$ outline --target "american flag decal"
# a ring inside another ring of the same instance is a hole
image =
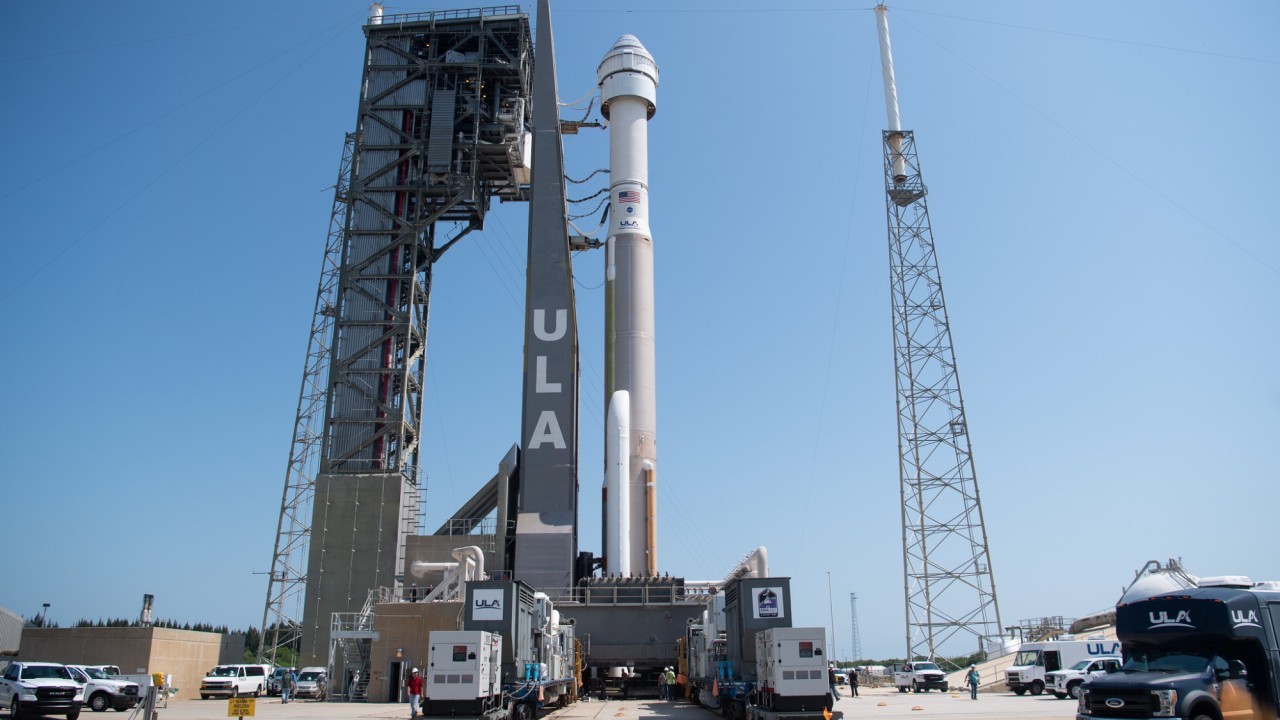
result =
[[[640,191],[629,190],[627,191],[620,191],[618,194],[618,201],[621,203],[638,203],[641,198]]]

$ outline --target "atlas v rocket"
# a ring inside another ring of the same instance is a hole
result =
[[[652,237],[648,220],[648,177],[647,122],[655,114],[658,69],[652,56],[634,35],[622,35],[598,65],[602,115],[609,121],[610,165],[610,225],[606,246],[605,370],[606,428],[603,546],[606,571],[623,575],[656,575],[656,489],[657,461],[653,254]]]

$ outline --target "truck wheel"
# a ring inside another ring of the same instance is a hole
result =
[[[210,696],[207,694],[201,694],[201,696],[200,696],[202,700],[208,700]]]
[[[71,711],[66,714],[66,720],[77,720],[80,714],[80,710],[78,708]]]
[[[914,693],[919,693],[921,692],[921,688],[918,682],[913,682],[912,688]]]
[[[233,686],[230,691],[229,697],[234,698],[239,696],[238,688]]]
[[[13,720],[17,720],[21,717],[19,700],[15,692],[15,696],[12,699],[10,709],[10,716]]]
[[[1023,696],[1026,692],[1027,691],[1025,687],[1024,688],[1020,688],[1014,689],[1014,693],[1018,696]]]
[[[1073,683],[1068,686],[1067,694],[1073,699],[1079,699],[1081,692],[1081,687],[1082,683]]]
[[[101,692],[99,692],[92,695],[89,702],[90,709],[95,712],[102,712],[106,710],[108,705],[108,700],[106,694]]]
[[[1056,691],[1052,693],[1058,700],[1065,699],[1068,695],[1068,693],[1064,693],[1056,692]]]
[[[1044,684],[1039,680],[1033,682],[1030,691],[1033,696],[1037,696],[1041,695],[1044,691]]]
[[[909,689],[905,686],[898,686],[898,691],[901,693],[906,693]]]

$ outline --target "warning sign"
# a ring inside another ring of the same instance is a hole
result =
[[[249,698],[230,698],[228,701],[228,717],[253,717],[255,714],[255,698],[247,697]]]

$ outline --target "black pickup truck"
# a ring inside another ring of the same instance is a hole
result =
[[[1227,718],[1275,719],[1279,715],[1277,678],[1280,672],[1276,630],[1280,630],[1280,587],[1273,583],[1253,584],[1245,578],[1233,577],[1228,584],[1212,585],[1206,580],[1197,588],[1117,606],[1117,631],[1126,660],[1119,672],[1098,676],[1085,683],[1080,694],[1077,720],[1148,718],[1180,718],[1186,720],[1220,720]]]

